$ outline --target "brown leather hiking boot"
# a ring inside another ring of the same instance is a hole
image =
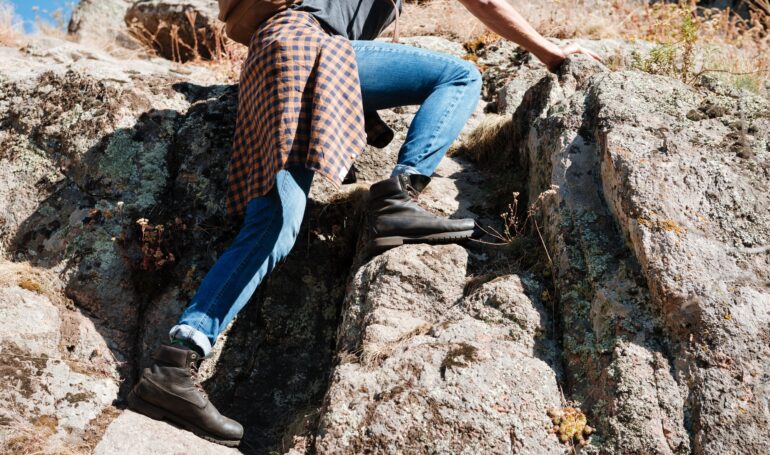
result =
[[[144,369],[142,376],[129,395],[128,400],[130,409],[158,420],[167,420],[184,428],[210,441],[233,447],[238,446],[243,433],[243,427],[237,422],[221,415],[211,402],[197,381],[197,371],[201,361],[200,355],[192,350],[163,345],[153,354],[154,364],[149,368]]]
[[[430,177],[418,174],[406,175],[402,174],[371,185],[368,208],[370,213],[370,253],[376,254],[405,243],[445,243],[470,238],[473,233],[475,223],[473,219],[450,219],[437,216],[420,207],[416,202],[419,195],[430,181]]]

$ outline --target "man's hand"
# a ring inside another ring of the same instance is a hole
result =
[[[600,57],[596,54],[575,44],[568,45],[560,48],[540,35],[513,7],[507,0],[459,0],[468,10],[490,29],[504,38],[515,42],[533,54],[547,66],[550,71],[555,71],[570,54],[582,53],[600,62]]]
[[[561,48],[560,47],[561,55],[555,55],[552,61],[544,61],[550,72],[555,72],[560,67],[563,62],[569,55],[576,54],[583,54],[596,61],[601,63],[602,59],[598,54],[577,44],[572,43]]]

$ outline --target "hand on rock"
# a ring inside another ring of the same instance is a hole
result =
[[[564,46],[560,50],[562,54],[560,59],[555,60],[554,63],[549,64],[548,67],[549,71],[556,72],[561,65],[568,56],[574,54],[581,54],[585,55],[594,60],[601,63],[602,59],[598,54],[575,43]]]

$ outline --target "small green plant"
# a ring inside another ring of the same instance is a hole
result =
[[[675,77],[677,74],[677,67],[676,63],[677,51],[675,45],[665,43],[656,45],[645,57],[635,51],[631,54],[631,67],[648,73]]]
[[[637,52],[634,52],[631,57],[631,67],[645,72],[679,78],[686,83],[691,82],[694,71],[694,63],[699,37],[700,23],[696,18],[693,8],[688,3],[681,3],[672,19],[665,25],[674,27],[674,41],[660,42],[644,57]]]
[[[553,425],[552,431],[558,437],[561,442],[571,446],[576,443],[582,447],[588,445],[588,439],[593,432],[593,428],[587,424],[587,416],[579,409],[571,406],[561,409],[553,408],[547,409],[547,415],[551,418]]]

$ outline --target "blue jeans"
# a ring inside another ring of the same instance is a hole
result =
[[[452,56],[399,44],[370,41],[351,41],[356,52],[364,111],[370,111],[408,105],[421,105],[412,121],[406,139],[399,152],[398,162],[393,171],[393,175],[417,173],[430,176],[475,109],[480,95],[481,77],[474,64]],[[248,301],[265,276],[288,254],[295,242],[302,221],[314,172],[300,167],[293,167],[279,172],[274,186],[270,192],[249,202],[241,230],[231,246],[225,251],[205,277],[190,304],[170,332],[171,338],[193,341],[207,356],[218,336]]]

